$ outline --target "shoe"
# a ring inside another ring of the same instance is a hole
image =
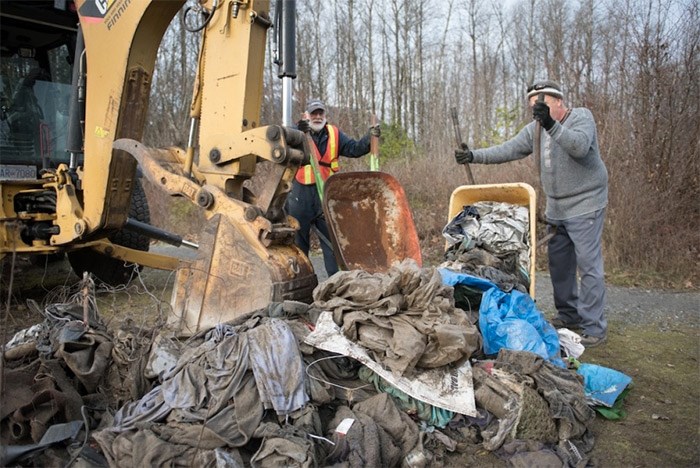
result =
[[[581,344],[588,348],[592,348],[600,345],[606,342],[607,336],[605,335],[601,337],[597,337],[584,334],[581,337]]]
[[[553,327],[557,329],[562,328],[567,328],[572,330],[579,329],[580,329],[580,325],[572,323],[567,323],[558,317],[556,317],[552,319],[551,318],[550,322]]]

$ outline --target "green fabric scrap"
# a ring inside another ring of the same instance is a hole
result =
[[[623,407],[623,401],[626,396],[630,391],[630,387],[626,387],[620,394],[616,400],[613,406],[609,408],[604,406],[595,406],[594,409],[596,411],[604,418],[610,420],[619,420],[624,419],[627,415],[626,411]]]
[[[362,381],[373,384],[376,390],[382,392],[389,394],[400,409],[410,415],[414,415],[419,419],[433,426],[440,428],[444,428],[454,416],[454,412],[434,406],[416,399],[396,388],[392,386],[381,377],[364,365],[359,371],[358,376]]]

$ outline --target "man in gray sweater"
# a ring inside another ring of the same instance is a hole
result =
[[[554,81],[546,80],[534,84],[526,91],[534,121],[527,125],[512,139],[502,144],[488,148],[471,150],[464,144],[454,155],[458,163],[498,164],[523,158],[533,153],[537,121],[542,126],[540,152],[540,178],[546,198],[545,219],[555,232],[548,245],[549,266],[558,316],[551,321],[555,327],[579,328],[583,329],[582,344],[592,347],[602,344],[607,336],[607,322],[604,315],[605,291],[602,245],[602,236],[608,192],[608,174],[599,152],[596,126],[591,112],[585,108],[567,108],[560,85]],[[536,102],[541,93],[544,97],[544,102]],[[580,277],[580,285],[577,279],[577,271]]]

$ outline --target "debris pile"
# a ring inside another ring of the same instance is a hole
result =
[[[509,292],[514,289],[527,293],[530,285],[530,266],[529,212],[525,206],[514,205],[509,203],[482,201],[464,207],[442,230],[448,246],[442,266],[449,269],[466,273],[489,280],[498,286],[503,292]]]
[[[457,236],[451,259],[440,268],[422,268],[409,259],[382,273],[344,270],[317,286],[312,305],[295,302],[278,303],[184,339],[167,329],[140,329],[128,321],[108,327],[100,319],[94,303],[54,304],[42,309],[32,305],[46,320],[17,335],[5,347],[4,390],[0,415],[1,465],[36,466],[55,464],[70,466],[79,459],[93,466],[403,466],[412,467],[443,466],[453,453],[478,464],[478,454],[488,450],[512,466],[586,466],[595,440],[589,428],[597,404],[614,405],[606,385],[595,387],[595,396],[582,376],[598,374],[598,367],[583,367],[584,373],[568,368],[562,357],[558,336],[526,293],[528,285],[526,255],[502,242],[490,243]],[[463,267],[476,248],[510,266],[507,278],[496,273],[498,268]],[[510,222],[507,237],[523,240],[527,231]],[[576,349],[576,335],[566,335],[567,349]],[[512,212],[504,211],[506,218],[519,218]],[[622,392],[629,382],[615,387]]]

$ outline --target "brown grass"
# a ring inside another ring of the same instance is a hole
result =
[[[205,218],[200,208],[196,206],[188,200],[181,197],[172,197],[166,194],[163,190],[144,179],[143,184],[149,205],[151,218],[151,224],[166,231],[177,234],[190,241],[196,241],[205,222]]]

